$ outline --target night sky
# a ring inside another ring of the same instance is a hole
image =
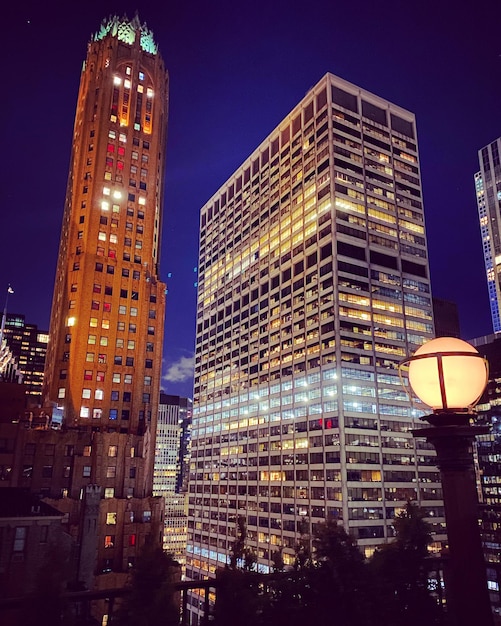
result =
[[[161,276],[168,284],[163,388],[170,394],[192,395],[191,369],[195,335],[196,278],[199,209],[206,201],[326,72],[331,72],[416,113],[417,119],[427,228],[434,295],[458,302],[463,338],[471,338],[492,332],[472,175],[478,170],[477,150],[501,135],[501,1],[460,2],[447,0],[391,1],[283,0],[215,1],[158,0],[154,2],[38,2],[9,1],[10,7],[3,9],[1,69],[0,294],[10,282],[15,290],[9,301],[9,312],[25,313],[27,320],[48,329],[80,71],[90,37],[108,14],[133,16],[136,10],[154,33],[170,75],[170,107]]]

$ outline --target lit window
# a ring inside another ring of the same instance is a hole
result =
[[[99,382],[104,382],[105,378],[105,372],[101,371],[98,371],[96,375],[96,381]]]
[[[58,398],[61,399],[65,398],[65,388],[63,387],[58,389]]]
[[[102,409],[98,408],[94,408],[93,411],[93,418],[96,419],[101,419],[102,417]]]
[[[127,349],[130,350],[134,350],[135,348],[135,341],[133,340],[128,340],[127,345]]]
[[[118,447],[115,445],[110,445],[108,449],[108,456],[111,457],[116,457],[118,452]]]
[[[107,487],[106,489],[105,487],[104,497],[107,498],[113,498],[114,496],[114,488],[112,487]]]
[[[93,371],[91,370],[84,370],[84,380],[92,380],[93,376]]]
[[[101,336],[100,339],[100,345],[103,346],[107,346],[108,344],[108,337],[104,336]]]
[[[144,88],[143,85],[138,85],[137,88],[137,90],[139,93],[143,93],[144,92]]]
[[[98,363],[106,363],[106,355],[101,353],[99,354],[98,355]]]
[[[119,141],[123,143],[126,143],[126,135],[124,133],[120,133],[119,137]]]
[[[108,187],[104,187],[103,190],[103,195],[109,196],[111,192],[110,188]]]
[[[131,74],[131,68],[130,66],[126,66],[126,74],[130,76]]]
[[[146,198],[144,197],[139,197],[138,201],[139,205],[143,205],[143,207],[146,203]]]
[[[101,324],[101,328],[104,329],[109,329],[110,325],[110,321],[108,320],[103,319]]]
[[[121,381],[121,374],[119,373],[113,373],[113,377],[112,379],[113,383],[120,383]]]
[[[113,193],[113,198],[116,199],[121,199],[122,197],[122,193],[120,191],[116,190]]]
[[[91,317],[90,320],[90,327],[96,327],[98,326],[98,322],[97,318],[93,317]]]
[[[113,204],[112,211],[115,213],[119,213],[119,205],[115,204]],[[118,226],[118,223],[113,223],[113,220],[112,222],[112,226]]]
[[[116,138],[116,132],[113,130],[109,130],[108,135],[109,138],[114,139]]]
[[[104,547],[107,548],[113,548],[114,546],[115,537],[110,535],[106,536],[105,535]]]
[[[88,344],[96,345],[96,335],[93,335],[89,334],[88,337]]]
[[[98,240],[102,241],[106,241],[107,237],[106,238],[106,233],[105,233],[101,231],[98,234]]]
[[[153,97],[153,90],[151,88],[147,88],[147,97]]]
[[[89,418],[90,410],[89,412],[89,407],[84,407],[82,406],[80,410],[80,417],[83,418]]]
[[[89,399],[91,396],[91,389],[85,388],[83,389],[82,390],[82,398],[87,399]]]
[[[144,379],[144,385],[146,386],[150,386],[152,381],[152,377],[150,376],[145,376]]]
[[[127,384],[132,384],[132,375],[130,374],[125,374],[124,377],[124,383]]]
[[[122,79],[118,76],[114,76],[113,83],[116,85],[121,85],[122,81]]]
[[[75,317],[69,317],[67,320],[67,326],[70,327],[75,325],[76,319]]]
[[[89,362],[93,362],[95,354],[91,352],[87,352],[89,353],[86,353],[86,361]]]
[[[126,79],[125,79],[124,83],[124,87],[127,89],[130,89],[131,85],[131,84],[130,80]]]
[[[116,475],[116,466],[109,466],[107,467],[106,476],[108,478],[114,478]]]
[[[116,409],[110,409],[109,415],[109,419],[112,420],[117,420],[118,416],[118,410]]]
[[[115,512],[108,512],[106,518],[106,524],[109,525],[113,525],[117,523],[117,513]]]
[[[104,393],[102,389],[96,389],[95,392],[95,399],[98,400],[103,400],[104,396]]]
[[[101,200],[101,209],[105,211],[108,211],[109,209],[109,202],[103,200],[102,202]]]
[[[110,234],[110,235],[109,239],[110,243],[114,243],[114,244],[118,243],[118,238],[116,234]]]
[[[145,76],[143,72],[141,70],[139,73],[139,80],[144,80]]]

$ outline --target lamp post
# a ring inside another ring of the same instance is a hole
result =
[[[470,422],[474,408],[485,388],[488,376],[487,363],[473,346],[457,338],[439,338],[430,341],[419,348],[414,355],[400,363],[401,371],[407,368],[410,386],[417,397],[425,404],[433,409],[433,413],[422,418],[429,423],[430,427],[412,430],[414,437],[424,437],[434,446],[441,475],[449,546],[449,574],[446,591],[448,611],[453,626],[492,625],[493,621],[486,579],[486,570],[478,522],[478,500],[473,455],[473,443],[476,436],[488,432],[490,427],[474,425]]]

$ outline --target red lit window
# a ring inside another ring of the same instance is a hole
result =
[[[116,258],[116,250],[114,250],[110,249],[108,253],[108,256],[111,258]]]
[[[131,546],[135,546],[136,544],[136,534],[132,534],[130,535],[129,536],[129,545]]]
[[[118,154],[122,156],[125,155],[125,148],[121,146],[118,149]]]
[[[113,158],[109,157],[107,157],[106,160],[106,166],[108,167],[112,167],[113,165]]]
[[[105,302],[103,306],[103,310],[106,312],[110,312],[111,310],[111,303],[109,303]]]
[[[107,146],[107,151],[109,152],[113,152],[115,151],[115,147],[114,144],[109,143]]]
[[[104,545],[105,548],[113,548],[114,546],[114,541],[115,537],[110,535],[109,536],[105,536],[105,540]]]
[[[117,161],[117,167],[119,170],[123,170],[124,168],[124,162],[122,161]]]
[[[84,373],[84,380],[92,380],[93,374],[92,370],[85,370]]]

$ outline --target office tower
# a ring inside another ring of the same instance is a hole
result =
[[[491,424],[491,432],[477,437],[476,446],[479,473],[478,477],[480,497],[480,528],[487,570],[487,581],[493,607],[498,614],[501,610],[501,480],[501,337],[496,334],[478,338],[472,342],[480,353],[489,361],[489,379],[486,390],[476,409],[480,419]]]
[[[501,242],[500,235],[501,221],[500,217],[501,201],[501,170],[500,163],[501,137],[478,151],[480,171],[475,174],[475,184],[486,273],[493,330],[496,333],[501,331],[501,319],[500,314],[501,292],[500,282],[501,278]]]
[[[187,538],[187,504],[186,500],[190,445],[192,410],[192,399],[161,393],[160,398],[157,429],[153,490],[154,496],[163,496],[165,503],[163,546],[165,551],[172,554],[179,563],[184,567]]]
[[[435,329],[435,333],[436,337],[455,337],[460,338],[460,326],[458,310],[456,302],[433,297],[432,300]]]
[[[133,500],[148,499],[152,494],[154,451],[161,367],[165,297],[165,286],[158,277],[162,211],[168,93],[168,75],[150,30],[135,17],[131,20],[114,16],[104,21],[88,45],[87,56],[82,68],[53,301],[45,378],[45,402],[53,407],[51,425],[61,427],[61,437],[72,447],[68,465],[74,464],[60,493],[70,498],[96,499],[96,491],[89,492],[89,484],[100,488],[97,546],[98,551],[97,572],[126,571],[130,553],[136,551],[140,535],[133,529],[134,524],[153,521],[152,505]],[[53,498],[60,482],[53,480],[47,488]],[[87,572],[94,567],[89,558]],[[64,497],[58,508],[64,507]]]
[[[39,330],[37,325],[26,322],[24,315],[8,313],[5,318],[4,337],[16,360],[23,377],[23,383],[26,389],[28,404],[41,404],[42,398],[42,387],[48,340],[48,332]]]
[[[194,407],[189,492],[188,578],[211,574],[228,559],[238,516],[246,517],[249,547],[257,552],[259,569],[268,571],[273,553],[281,547],[286,565],[292,565],[299,529],[310,528],[329,517],[339,520],[356,538],[366,555],[393,535],[392,520],[409,499],[423,506],[439,541],[444,538],[443,500],[433,449],[423,440],[415,440],[410,433],[422,411],[412,407],[400,382],[397,363],[433,336],[433,318],[414,114],[328,73],[201,209]]]

